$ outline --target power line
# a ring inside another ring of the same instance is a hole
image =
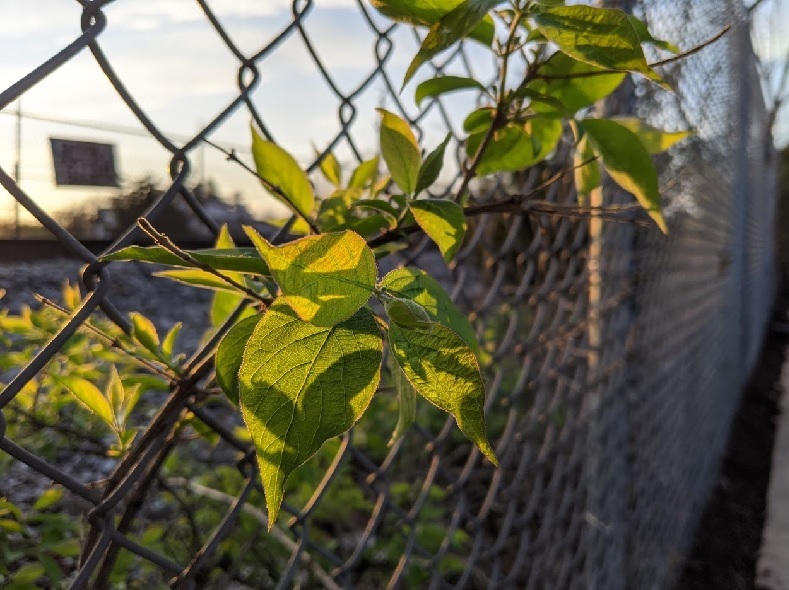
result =
[[[66,125],[75,127],[109,132],[148,139],[152,139],[150,135],[145,129],[130,126],[114,124],[105,122],[63,118],[50,115],[45,115],[36,113],[24,112],[18,115],[16,112],[0,111],[0,115],[15,117],[37,121]],[[251,150],[249,146],[222,142],[229,150],[251,154]],[[178,141],[187,142],[194,138],[183,134],[163,132],[165,136]]]

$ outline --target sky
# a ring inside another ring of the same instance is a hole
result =
[[[101,47],[133,96],[164,133],[180,144],[219,113],[237,96],[238,63],[193,0],[117,0],[105,8],[109,24],[99,37]],[[94,206],[120,193],[115,188],[55,187],[48,139],[52,137],[112,143],[123,187],[146,175],[165,182],[170,155],[149,136],[115,92],[88,51],[83,52],[23,95],[21,111],[31,116],[22,118],[21,187],[50,211],[83,203]],[[339,101],[322,78],[298,34],[293,34],[259,64],[261,79],[252,97],[274,138],[304,163],[311,161],[314,145],[322,149],[337,135]],[[6,88],[79,36],[81,7],[75,0],[0,0],[0,89]],[[374,68],[376,38],[363,18],[357,0],[316,0],[305,21],[305,31],[341,90],[348,93],[364,80]],[[263,47],[292,20],[292,0],[211,0],[207,1],[241,51],[250,55]],[[285,214],[265,193],[255,178],[211,148],[200,148],[192,153],[193,179],[214,178],[222,195],[242,193],[244,204],[257,214]],[[359,112],[351,131],[364,157],[375,154],[376,106],[388,106],[384,85],[379,80],[353,101]],[[240,157],[250,163],[249,113],[242,107],[211,136],[212,141],[237,150]],[[15,101],[0,112],[0,166],[10,174],[15,160],[15,112],[19,105]],[[386,67],[396,85],[417,48],[411,33],[403,27],[395,35],[396,50]],[[445,126],[436,113],[425,121],[426,145],[439,143]],[[0,190],[0,217],[11,216],[15,202]],[[776,58],[786,54],[780,43],[762,44],[761,53]],[[413,85],[402,94],[403,106],[414,115]],[[354,156],[345,144],[336,151],[341,162],[351,165]],[[467,111],[471,104],[458,97],[449,113]],[[787,142],[789,121],[783,121],[779,141]],[[482,56],[473,63],[484,71],[487,63]],[[765,0],[760,10],[774,2],[789,4],[789,0]],[[80,127],[51,120],[86,123]],[[459,130],[460,117],[451,122]],[[379,25],[386,21],[374,16]]]

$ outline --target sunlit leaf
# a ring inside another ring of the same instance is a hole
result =
[[[251,125],[252,141],[252,151],[258,175],[267,181],[263,185],[273,196],[305,217],[310,217],[315,205],[315,199],[312,186],[307,175],[292,156],[279,146],[262,138]],[[275,187],[282,193],[270,190],[266,183]]]
[[[459,249],[465,236],[467,226],[464,213],[461,207],[452,201],[437,199],[412,200],[410,207],[416,221],[422,229],[437,245],[445,261],[449,262]]]
[[[280,246],[273,246],[250,227],[244,226],[245,230],[268,264],[284,295],[283,299],[293,308],[301,319],[322,326],[330,326],[342,321],[354,314],[369,298],[372,293],[377,276],[377,269],[373,253],[359,234],[349,230],[306,237]]]
[[[427,273],[419,269],[411,267],[405,267],[390,272],[382,279],[380,286],[390,293],[402,298],[414,300],[424,308],[433,320],[448,326],[464,340],[475,352],[479,352],[479,345],[474,331],[467,316],[460,312],[441,285]]]
[[[342,169],[336,157],[332,153],[328,153],[320,162],[320,169],[326,179],[336,187],[340,187],[342,183]]]
[[[390,346],[395,359],[416,391],[429,401],[455,418],[459,428],[482,452],[492,462],[498,466],[498,461],[485,433],[484,407],[485,391],[477,360],[473,352],[457,334],[447,327],[437,323],[422,324],[409,329],[392,322],[389,332]]]
[[[588,196],[592,191],[600,186],[602,182],[602,178],[599,163],[593,159],[595,155],[587,136],[584,136],[578,144],[574,153],[574,175],[576,190],[580,198]]]
[[[267,266],[255,248],[231,248],[229,249],[206,249],[187,251],[189,255],[200,262],[220,271],[225,270],[264,275],[269,274]],[[109,261],[135,261],[187,268],[194,268],[193,264],[184,260],[161,246],[142,247],[138,246],[130,246],[103,256],[100,260]]]
[[[610,70],[639,73],[657,82],[662,83],[661,77],[648,66],[641,46],[641,42],[625,12],[617,9],[599,8],[582,5],[561,6],[538,12],[534,16],[535,23],[543,35],[558,46],[562,52],[579,61]]]
[[[625,190],[633,194],[641,205],[664,233],[667,233],[667,227],[660,209],[660,198],[658,178],[656,170],[649,154],[637,136],[630,130],[614,121],[605,119],[590,119],[582,121],[582,127],[588,135],[595,152],[599,154],[608,173],[615,182]]]
[[[90,411],[95,414],[107,424],[113,426],[115,421],[112,409],[108,400],[98,388],[89,381],[80,377],[72,375],[58,377],[58,382],[64,386]]]
[[[636,118],[624,117],[616,117],[612,119],[636,134],[651,155],[657,154],[667,150],[675,144],[693,134],[689,131],[677,132],[664,132]]]
[[[381,153],[394,182],[407,194],[414,194],[422,161],[420,149],[415,136],[407,123],[396,115],[383,109],[377,109],[381,117],[380,139]]]
[[[359,164],[353,172],[349,181],[348,188],[358,188],[363,189],[375,182],[378,174],[379,157],[377,156]]]
[[[372,313],[366,309],[361,309],[348,319],[332,327],[320,327],[300,320],[285,302],[276,301],[255,328],[247,344],[239,374],[240,401],[243,415],[256,448],[269,516],[269,528],[274,526],[283,496],[285,482],[291,472],[314,455],[325,441],[346,432],[365,412],[379,383],[383,344],[381,335]]]
[[[511,123],[496,132],[493,138],[488,144],[477,165],[476,172],[478,176],[485,176],[501,172],[511,172],[521,170],[537,162],[534,142],[523,126]],[[488,131],[481,132],[470,135],[466,143],[466,152],[470,158],[474,158]]]

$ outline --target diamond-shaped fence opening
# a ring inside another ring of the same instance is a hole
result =
[[[472,218],[465,246],[448,269],[426,239],[418,238],[384,265],[412,264],[430,270],[472,320],[485,360],[488,429],[502,466],[494,470],[462,437],[451,419],[423,404],[415,427],[393,445],[386,444],[397,419],[395,397],[382,391],[356,429],[329,443],[291,478],[280,519],[270,532],[252,450],[233,408],[216,400],[211,352],[238,315],[221,322],[201,341],[211,297],[154,278],[137,266],[98,262],[96,255],[54,219],[33,191],[23,191],[11,172],[0,167],[0,185],[84,266],[80,273],[85,299],[49,316],[34,357],[15,356],[17,367],[0,367],[0,448],[15,460],[3,468],[25,472],[25,484],[41,491],[51,481],[65,489],[70,519],[85,518],[81,552],[56,561],[65,587],[284,588],[666,588],[672,583],[713,479],[739,393],[758,350],[772,295],[773,165],[767,145],[769,129],[747,34],[747,14],[736,0],[638,0],[633,8],[656,35],[692,47],[732,24],[725,38],[663,70],[678,92],[672,96],[638,79],[616,106],[665,129],[694,129],[694,136],[659,161],[670,235],[665,238],[634,214],[614,220],[579,214],[572,182],[565,178],[540,191],[540,202],[523,213],[488,213]],[[70,60],[92,59],[110,86],[107,96],[126,105],[172,180],[143,216],[154,224],[172,203],[214,236],[220,225],[191,186],[205,152],[228,159],[227,170],[252,162],[242,140],[227,141],[226,129],[248,131],[249,121],[300,158],[311,173],[330,151],[349,169],[376,154],[377,105],[407,117],[426,146],[435,146],[450,132],[454,164],[442,179],[447,190],[459,188],[463,114],[476,104],[466,96],[435,100],[420,111],[400,89],[403,73],[419,42],[412,31],[383,19],[367,3],[292,1],[288,12],[272,9],[254,36],[238,17],[223,22],[209,0],[183,6],[194,29],[157,31],[154,47],[129,46],[129,39],[114,37],[112,22],[140,0],[82,2],[75,13],[81,33],[60,42],[60,49],[0,94],[0,110],[27,96],[36,85],[69,72]],[[182,319],[190,357],[184,374],[169,390],[146,392],[132,449],[122,460],[101,456],[102,438],[72,429],[68,407],[57,424],[36,423],[35,403],[58,403],[54,386],[51,400],[35,399],[37,387],[67,366],[66,347],[79,338],[95,342],[128,331],[130,311],[150,313],[163,331]],[[571,141],[569,137],[544,166],[471,186],[474,202],[533,191],[562,169]],[[156,82],[167,78],[186,88],[183,109],[200,113],[200,131],[190,136],[172,134],[157,102]],[[437,58],[431,71],[496,79],[492,64],[471,43]],[[227,65],[228,78],[216,82],[201,75],[203,58]],[[135,242],[144,236],[133,223],[114,237],[107,251]],[[171,59],[180,44],[199,42],[202,58],[185,62]],[[41,444],[41,433],[52,431],[74,444],[66,448]],[[61,262],[46,268],[60,278],[74,278],[77,266]],[[628,210],[629,196],[610,190],[604,202]],[[188,97],[188,89],[211,84],[213,98]],[[135,69],[134,51],[149,61],[150,70]],[[10,287],[27,281],[4,275]],[[0,485],[0,495],[21,495]]]

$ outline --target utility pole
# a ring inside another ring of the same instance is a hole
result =
[[[22,109],[21,98],[17,100],[16,121],[15,146],[14,182],[19,185],[21,174],[21,141],[22,119]],[[20,239],[20,203],[15,199],[14,203],[14,215],[15,219],[14,228],[14,239]]]

